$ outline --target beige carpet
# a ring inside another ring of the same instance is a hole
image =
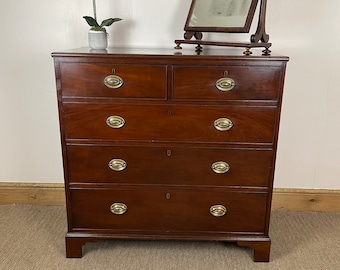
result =
[[[64,236],[66,232],[66,221],[65,206],[40,206],[0,205],[0,270],[18,269],[22,270],[35,269],[47,270],[52,269],[83,270],[112,269],[125,270],[136,269],[161,270],[174,269],[178,270],[223,269],[260,269],[283,270],[287,269],[308,270],[340,269],[340,213],[292,212],[274,211],[272,215],[271,228],[272,247],[270,263],[253,263],[252,258],[252,251],[247,248],[241,248],[233,244],[204,242],[150,241],[106,241],[85,244],[83,259],[65,259]]]

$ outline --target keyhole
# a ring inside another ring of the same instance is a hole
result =
[[[167,150],[167,156],[170,157],[172,153],[172,151],[171,150]]]
[[[166,199],[170,199],[171,195],[170,193],[166,193]]]
[[[169,108],[167,112],[169,116],[170,115],[172,114],[172,110],[170,109]]]

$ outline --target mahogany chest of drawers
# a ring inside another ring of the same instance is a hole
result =
[[[229,55],[223,50],[209,50],[199,55],[194,52],[167,50],[142,50],[110,49],[106,52],[90,52],[86,49],[53,53],[55,68],[62,144],[68,223],[68,232],[66,236],[66,257],[82,257],[82,247],[86,242],[104,239],[157,239],[231,241],[254,249],[254,261],[269,261],[270,246],[269,227],[274,170],[282,94],[287,57]]]

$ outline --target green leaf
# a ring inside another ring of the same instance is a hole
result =
[[[90,26],[97,28],[101,28],[101,27],[93,17],[87,16],[85,16],[83,17]]]
[[[103,21],[102,22],[100,25],[100,27],[109,26],[113,24],[115,22],[122,20],[121,18],[110,18],[108,19],[107,19]]]

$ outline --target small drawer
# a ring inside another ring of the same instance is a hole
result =
[[[272,143],[275,125],[277,111],[277,107],[225,106],[192,106],[170,105],[151,105],[147,106],[137,105],[134,106],[126,105],[76,104],[68,103],[64,105],[64,110],[66,133],[66,138],[77,139],[124,140],[151,141],[172,141],[191,142],[252,143]]]
[[[126,146],[122,145],[112,146],[77,145],[69,145],[67,149],[69,176],[69,183],[120,183],[149,184],[217,186],[250,186],[267,187],[270,179],[272,165],[273,151],[269,149],[236,149],[214,148],[186,147],[170,146],[166,147],[146,146]]]
[[[278,100],[281,78],[281,66],[173,66],[173,99],[178,100],[209,100],[213,101],[230,100]]]
[[[184,190],[173,187],[160,187],[156,188],[138,187],[118,187],[114,189],[70,189],[72,220],[72,229],[86,229],[125,230],[130,232],[147,231],[158,233],[194,232],[245,233],[263,233],[265,228],[267,197],[267,193],[254,192],[226,191]]]
[[[166,65],[127,65],[121,64],[71,63],[60,63],[61,77],[61,83],[62,95],[68,97],[101,97],[124,98],[162,99],[166,99],[167,85]]]

